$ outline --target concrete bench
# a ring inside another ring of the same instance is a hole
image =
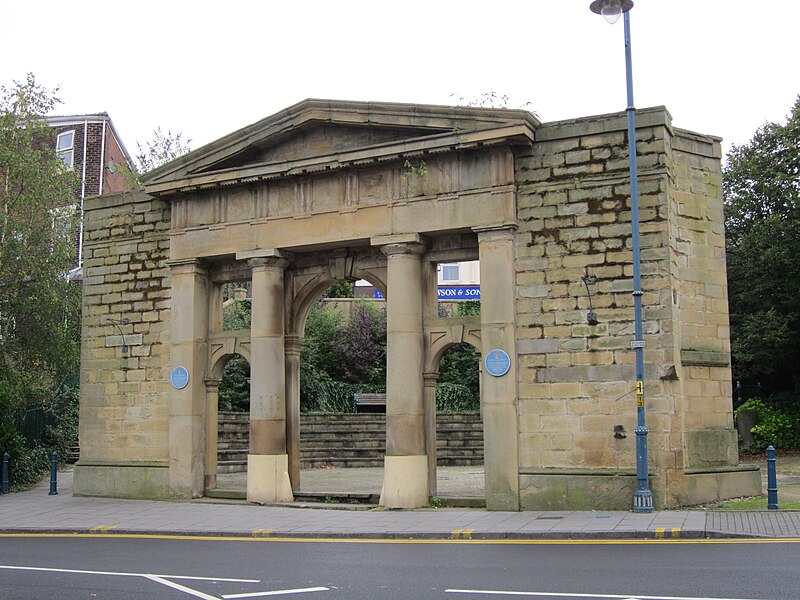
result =
[[[386,393],[358,393],[353,396],[355,412],[385,412],[386,408]]]

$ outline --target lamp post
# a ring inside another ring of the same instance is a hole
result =
[[[635,339],[630,343],[635,352],[637,412],[636,443],[636,466],[637,488],[634,494],[633,505],[634,512],[644,513],[653,512],[652,494],[648,484],[648,450],[647,437],[648,431],[645,422],[644,385],[644,348],[646,344],[643,338],[642,295],[641,282],[639,208],[635,121],[635,111],[633,99],[630,29],[630,19],[629,12],[633,6],[633,0],[594,0],[589,7],[593,12],[601,15],[612,25],[623,15],[624,25],[627,96],[627,121],[629,149],[633,263],[634,287],[633,291],[635,330]]]

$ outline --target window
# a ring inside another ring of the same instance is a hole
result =
[[[442,281],[459,281],[459,264],[442,264]]]
[[[64,163],[65,167],[69,170],[73,170],[74,154],[74,138],[75,130],[61,133],[57,135],[56,150],[57,155]]]

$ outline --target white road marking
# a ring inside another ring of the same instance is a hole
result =
[[[204,593],[167,580],[155,575],[144,575],[145,578],[155,582],[180,591],[204,600],[219,600],[218,597],[209,595]]]
[[[478,594],[489,595],[523,596],[534,597],[557,598],[578,598],[610,600],[757,600],[755,599],[716,598],[706,597],[687,597],[632,595],[587,594],[575,593],[533,592],[509,591],[485,590],[446,589],[446,593]]]
[[[296,594],[310,592],[330,591],[330,589],[326,587],[314,587],[310,588],[303,588],[260,592],[222,595],[222,598],[228,600],[243,598],[261,597],[268,596],[281,595]]]
[[[128,572],[112,572],[85,570],[22,566],[0,565],[0,569],[37,571],[50,572],[79,574],[100,575],[142,577],[156,577],[174,579],[212,581],[232,582],[239,583],[260,583],[261,580],[255,579],[242,579],[211,577],[151,574]]]
[[[125,572],[111,572],[87,570],[21,566],[0,565],[0,569],[76,574],[93,575],[120,576],[143,578],[204,600],[219,600],[218,596],[213,596],[168,580],[170,579],[223,582],[250,583],[259,583],[261,580],[193,576],[165,575]]]

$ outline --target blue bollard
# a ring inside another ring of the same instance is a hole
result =
[[[776,460],[774,447],[770,445],[767,450],[768,474],[768,510],[779,510],[778,499],[777,481],[776,468]]]
[[[0,494],[8,494],[8,474],[9,454],[4,452],[2,459],[2,478],[0,482]]]
[[[53,452],[51,455],[50,466],[50,472],[51,476],[50,481],[50,488],[49,495],[58,495],[57,486],[57,453]]]

